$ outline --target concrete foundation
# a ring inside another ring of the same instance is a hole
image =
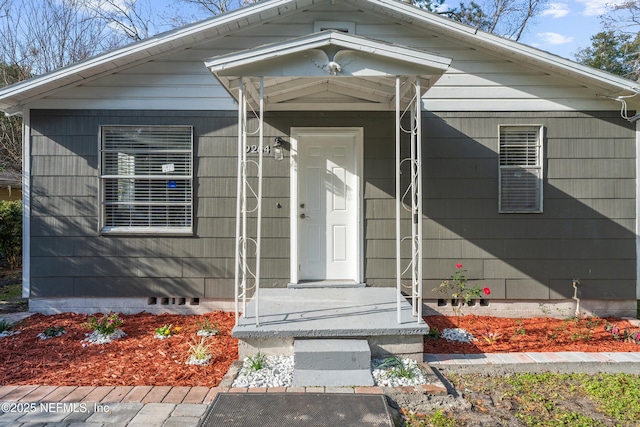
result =
[[[157,314],[163,313],[180,314],[202,314],[219,310],[224,311],[234,311],[234,301],[230,299],[225,300],[215,299],[172,297],[151,297],[147,298],[29,298],[29,311],[49,315],[67,312],[92,314],[113,311],[125,314],[134,314],[142,312]]]
[[[157,297],[154,304],[150,304],[150,298],[29,298],[29,311],[48,315],[67,312],[92,314],[102,312],[115,311],[125,314],[135,314],[143,311],[156,314],[164,313],[181,314],[202,314],[218,310],[227,311],[234,311],[234,301],[230,299],[210,299],[200,298],[195,305],[191,298],[171,297]],[[543,317],[546,312],[549,317],[561,318],[575,315],[576,300],[544,300],[534,301],[500,300],[488,300],[488,306],[477,305],[464,308],[463,314],[473,314],[485,316],[506,317]],[[580,300],[580,312],[584,315],[593,315],[601,317],[637,317],[637,300]],[[454,315],[453,308],[448,300],[445,306],[438,306],[438,300],[424,300],[423,315],[433,315],[437,314]]]
[[[522,318],[529,317],[543,317],[564,318],[576,315],[577,302],[570,298],[569,300],[546,300],[532,301],[502,300],[486,300],[482,306],[479,302],[472,306],[463,307],[463,315],[472,314],[482,316]],[[637,317],[637,300],[593,300],[581,299],[579,305],[579,311],[582,315],[604,317]],[[454,308],[449,300],[423,300],[423,315],[430,315],[442,314],[447,315],[454,315]]]

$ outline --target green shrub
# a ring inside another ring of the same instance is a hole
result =
[[[10,322],[4,319],[0,319],[0,333],[6,332],[11,330],[13,326],[14,325]]]
[[[263,369],[266,365],[267,359],[266,361],[266,356],[263,352],[259,352],[253,356],[247,357],[245,362],[247,365],[251,370],[256,371]]]
[[[19,201],[0,201],[0,255],[11,269],[17,268],[21,265],[22,243],[22,203]]]

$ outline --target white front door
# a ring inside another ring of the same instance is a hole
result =
[[[360,281],[360,190],[359,167],[360,162],[362,133],[362,129],[317,128],[292,130],[292,193],[294,223],[296,223],[293,238],[296,253],[292,260],[297,260],[297,271],[293,271],[296,266],[292,265],[292,281],[321,280]]]

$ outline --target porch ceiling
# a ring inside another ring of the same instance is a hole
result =
[[[441,77],[451,63],[451,59],[421,50],[382,42],[336,31],[324,31],[299,38],[205,60],[205,65],[237,101],[241,80],[245,83],[251,105],[257,110],[260,99],[260,82],[263,77],[263,97],[265,110],[396,110],[396,78],[400,77],[405,82],[400,94],[402,106],[408,104],[415,93],[410,82],[420,79],[422,96]]]

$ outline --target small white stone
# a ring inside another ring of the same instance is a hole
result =
[[[193,355],[191,355],[186,363],[186,364],[191,365],[199,365],[201,366],[208,365],[211,359],[210,355],[203,359],[198,359]]]
[[[49,338],[59,337],[63,334],[66,334],[66,331],[61,331],[63,332],[59,332],[52,336],[45,335],[44,333],[40,333],[36,336],[42,340],[51,339]]]
[[[122,337],[126,336],[126,333],[120,329],[116,329],[112,334],[106,335],[100,333],[96,331],[86,334],[87,338],[82,341],[90,344],[106,344],[111,342],[116,339],[122,338]]]
[[[212,331],[198,330],[197,332],[197,336],[208,337],[215,336],[219,333],[218,332]]]
[[[472,334],[465,330],[460,328],[448,328],[443,330],[441,337],[451,342],[455,342],[470,343],[476,340],[476,339]]]
[[[5,331],[0,333],[0,338],[8,337],[11,336],[16,335],[21,333],[21,331]]]
[[[156,333],[154,335],[155,340],[156,339],[160,339],[162,340],[167,339],[171,337],[171,335],[164,335]]]

